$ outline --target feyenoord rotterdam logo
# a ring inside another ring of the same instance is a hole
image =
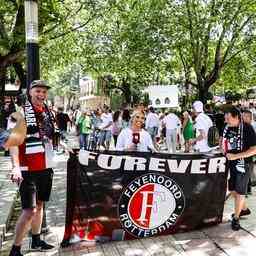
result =
[[[135,237],[147,237],[159,234],[173,227],[182,213],[185,206],[185,198],[181,189],[175,181],[166,176],[153,173],[147,174],[137,178],[130,183],[123,192],[119,201],[119,215],[121,223],[124,229]]]

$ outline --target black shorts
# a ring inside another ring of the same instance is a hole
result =
[[[36,206],[37,200],[45,202],[45,201],[49,201],[51,190],[52,189],[53,171],[52,169],[45,169],[45,170],[29,172],[25,171],[22,172],[23,181],[21,182],[19,190],[21,199],[22,209],[35,208]]]
[[[234,191],[241,195],[246,195],[247,193],[247,189],[250,176],[249,165],[248,163],[245,163],[245,173],[242,173],[236,170],[235,166],[231,164],[229,167],[230,171],[230,177],[228,183],[228,187],[229,191]]]

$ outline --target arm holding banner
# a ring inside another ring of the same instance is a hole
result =
[[[125,130],[122,130],[117,139],[116,150],[121,151],[134,151],[136,149],[136,145],[135,144],[131,142],[132,143],[127,143],[127,139],[128,139],[125,133]]]
[[[12,161],[13,167],[11,173],[11,178],[12,182],[16,182],[19,185],[22,180],[22,176],[20,168],[19,155],[19,150],[18,146],[12,146],[14,147],[10,147],[10,153]]]
[[[254,147],[250,147],[247,151],[238,153],[237,154],[229,153],[226,155],[227,159],[231,161],[245,158],[248,158],[256,155],[256,146],[252,146]]]

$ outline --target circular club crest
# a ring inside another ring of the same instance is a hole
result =
[[[135,237],[146,237],[159,234],[173,227],[184,210],[185,204],[185,198],[183,192],[177,183],[173,180],[166,176],[153,173],[149,173],[135,179],[126,187],[121,196],[119,202],[119,218],[124,229]]]

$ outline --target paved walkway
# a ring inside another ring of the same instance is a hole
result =
[[[66,185],[66,165],[67,155],[58,155],[58,166],[55,170],[54,182],[51,200],[47,206],[47,217],[48,223],[51,227],[51,233],[45,237],[47,241],[56,245],[56,249],[48,253],[36,252],[29,252],[29,239],[26,239],[23,248],[24,255],[29,256],[67,255],[78,256],[84,255],[89,256],[151,256],[155,255],[160,256],[172,255],[173,256],[203,256],[207,255],[214,256],[254,256],[256,245],[256,190],[254,187],[253,196],[248,197],[248,206],[252,209],[252,213],[248,218],[244,218],[241,222],[243,229],[237,232],[233,232],[230,227],[229,218],[232,212],[233,206],[233,201],[229,199],[226,205],[223,223],[214,227],[191,232],[173,235],[129,241],[115,242],[98,245],[87,248],[82,243],[65,249],[58,249],[64,233],[65,211]],[[0,255],[6,255],[4,253],[0,251]]]
[[[5,235],[6,229],[8,225],[10,218],[9,218],[12,211],[13,203],[17,194],[17,188],[16,184],[11,183],[8,177],[9,172],[11,168],[11,164],[10,157],[5,157],[1,156],[0,159],[0,212],[0,248],[1,250],[3,240]]]

